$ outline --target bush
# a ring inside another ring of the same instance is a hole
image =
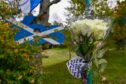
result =
[[[39,53],[41,49],[40,50],[39,46],[34,46],[36,45],[32,44],[33,45],[26,43],[22,45],[18,44],[19,43],[14,42],[14,39],[15,31],[10,28],[9,29],[10,24],[2,22],[0,22],[0,63],[1,61],[0,66],[0,84],[24,84],[24,83],[28,84],[32,83],[36,83],[40,80],[41,74],[37,74],[37,67],[36,65],[32,66],[31,67],[30,62],[34,60],[34,54]]]
[[[124,48],[124,47],[126,44],[126,8],[125,10],[126,5],[126,1],[121,2],[123,3],[118,3],[118,5],[117,9],[114,14],[114,21],[112,27],[113,25],[113,38],[115,42],[115,43],[117,46],[117,48]]]

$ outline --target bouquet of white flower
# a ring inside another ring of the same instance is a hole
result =
[[[106,50],[104,49],[103,48],[105,42],[104,42],[106,38],[108,35],[109,26],[108,23],[102,20],[97,19],[91,20],[93,19],[86,19],[84,20],[80,20],[72,23],[70,30],[72,30],[74,36],[73,37],[75,38],[72,38],[76,41],[77,47],[77,55],[82,57],[87,61],[91,61],[93,58],[95,62],[97,67],[97,68],[101,69],[100,70],[98,70],[102,72],[104,67],[107,62],[106,60],[102,58]]]
[[[81,33],[84,35],[88,34],[86,35],[89,36],[92,34],[93,34],[96,40],[100,40],[104,39],[108,29],[109,29],[108,25],[109,24],[105,22],[105,21],[97,19],[92,20],[88,19],[84,19],[86,20],[80,20],[72,23],[71,28],[73,31],[73,32],[78,34]]]

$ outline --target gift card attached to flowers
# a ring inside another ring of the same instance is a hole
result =
[[[76,78],[81,78],[81,74],[82,68],[85,64],[84,58],[83,60],[81,57],[76,57],[70,60],[66,63],[68,69],[72,76],[74,76]]]

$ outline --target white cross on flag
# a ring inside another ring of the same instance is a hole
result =
[[[76,78],[81,78],[81,72],[82,68],[85,64],[84,58],[83,60],[81,57],[76,57],[70,60],[66,63],[68,69],[72,76],[74,76]]]

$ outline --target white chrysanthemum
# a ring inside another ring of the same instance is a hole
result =
[[[103,39],[106,34],[107,29],[108,31],[108,25],[107,27],[108,24],[102,20],[97,19],[93,20],[89,19],[84,19],[86,20],[80,20],[73,23],[72,23],[71,27],[74,33],[75,33],[79,34],[80,32],[84,35],[86,35],[86,33],[89,37],[90,34],[94,34],[94,35],[97,40],[102,39]]]

